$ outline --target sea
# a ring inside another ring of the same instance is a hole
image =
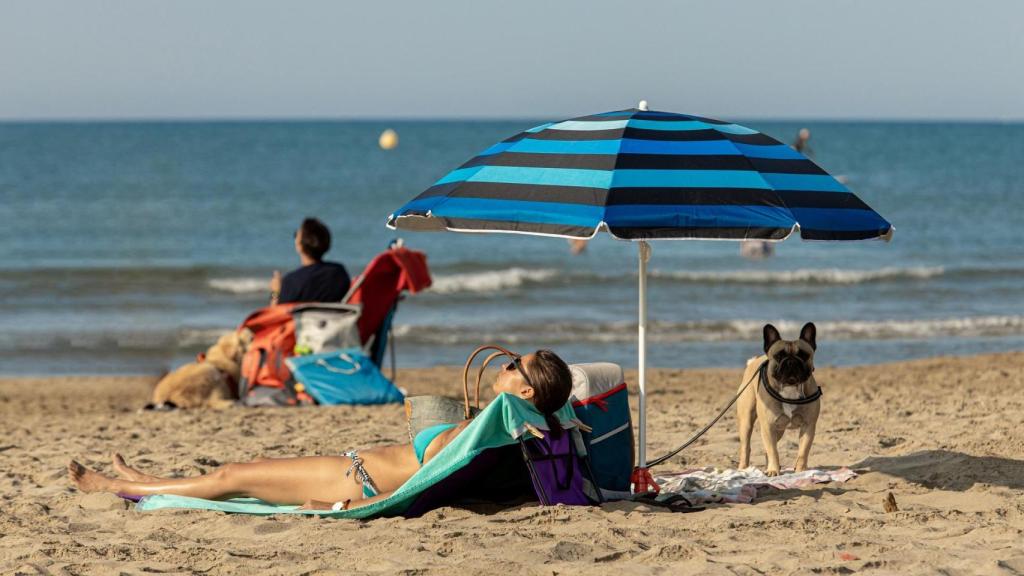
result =
[[[496,141],[537,124],[541,120],[461,121],[292,121],[0,123],[0,374],[158,374],[186,362],[267,301],[270,274],[298,267],[292,235],[304,216],[317,216],[331,227],[334,245],[327,257],[343,263],[354,276],[395,237],[428,255],[434,287],[403,299],[396,317],[395,350],[400,368],[460,364],[477,344],[501,343],[521,351],[550,347],[572,362],[613,361],[631,369],[637,365],[637,245],[601,234],[576,256],[565,240],[516,235],[389,231],[386,216],[448,172]],[[892,242],[804,242],[796,235],[777,245],[773,256],[758,261],[741,258],[738,243],[723,241],[654,241],[649,285],[649,365],[665,367],[738,367],[761,350],[762,325],[771,322],[791,339],[808,320],[818,325],[818,366],[872,364],[939,355],[960,355],[1024,349],[1024,123],[930,123],[740,120],[787,143],[804,127],[810,128],[813,158],[896,226]],[[377,137],[387,128],[399,134],[397,149],[381,150]]]

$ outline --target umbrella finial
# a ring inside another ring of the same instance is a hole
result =
[[[638,110],[641,111],[648,111],[648,104],[646,100],[641,100],[638,105]]]

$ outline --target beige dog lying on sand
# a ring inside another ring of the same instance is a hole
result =
[[[152,403],[147,408],[156,409],[179,408],[205,408],[224,409],[232,406],[237,399],[236,385],[240,376],[242,357],[253,336],[248,330],[226,333],[193,363],[186,364],[163,377],[153,391]]]
[[[767,475],[776,477],[780,472],[780,462],[777,445],[786,429],[799,428],[799,445],[795,466],[796,473],[805,470],[819,415],[821,391],[813,376],[816,345],[816,326],[808,322],[802,329],[798,340],[784,341],[777,329],[769,323],[763,327],[765,355],[749,359],[740,387],[742,394],[736,402],[740,445],[739,469],[747,468],[750,463],[750,440],[755,422],[759,423],[761,438],[767,454]]]

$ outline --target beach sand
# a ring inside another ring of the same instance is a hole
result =
[[[825,393],[811,464],[816,467],[850,466],[863,472],[851,482],[762,494],[753,504],[712,506],[700,513],[678,514],[624,502],[593,508],[522,506],[492,514],[446,507],[412,520],[337,521],[296,516],[256,517],[196,511],[135,512],[116,496],[78,493],[66,480],[65,463],[72,457],[109,471],[109,452],[118,451],[146,472],[196,475],[222,463],[262,456],[338,454],[341,450],[407,440],[401,406],[231,410],[226,412],[139,413],[154,380],[128,377],[55,377],[0,380],[0,573],[79,574],[145,573],[414,574],[800,574],[896,573],[905,574],[1024,574],[1024,352],[960,358],[940,358],[865,367],[817,369]],[[743,367],[719,370],[653,370],[649,387],[650,455],[660,454],[701,427],[735,392]],[[737,445],[734,415],[729,415],[694,447],[662,467],[663,472],[698,466],[735,466]],[[457,368],[402,370],[398,382],[414,393],[459,394]],[[797,436],[790,430],[780,444],[784,466],[792,466]],[[886,514],[882,501],[891,491],[900,511]],[[764,462],[760,441],[754,440],[754,463]]]

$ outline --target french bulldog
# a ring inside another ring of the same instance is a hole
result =
[[[765,354],[749,359],[740,387],[742,393],[737,401],[737,417],[740,446],[739,451],[739,469],[750,466],[750,441],[755,422],[759,423],[761,438],[767,454],[767,475],[776,477],[780,472],[780,462],[777,445],[786,429],[799,429],[799,446],[794,468],[796,472],[805,471],[819,415],[821,391],[813,376],[816,345],[816,327],[812,322],[803,325],[798,340],[783,340],[778,330],[769,323],[763,327],[763,347]]]

